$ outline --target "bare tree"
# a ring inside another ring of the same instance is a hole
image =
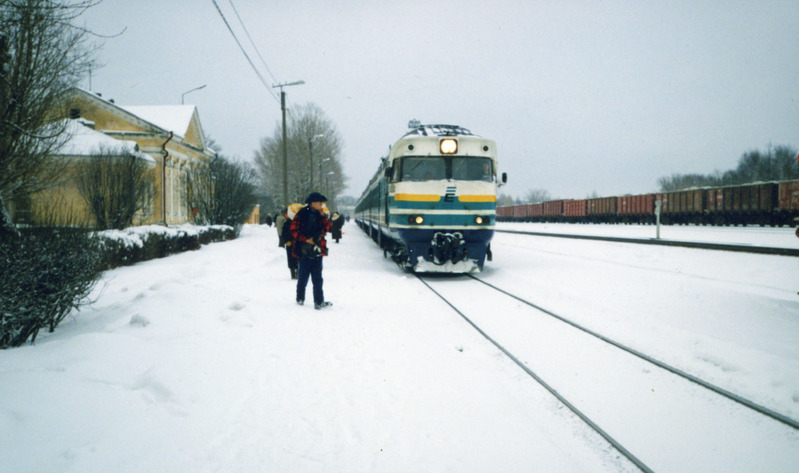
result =
[[[497,206],[501,207],[502,206],[510,206],[515,204],[513,197],[507,194],[500,193],[497,198]]]
[[[548,201],[553,199],[547,190],[543,189],[530,189],[526,194],[524,198],[525,203],[538,203]]]
[[[290,202],[302,202],[311,191],[319,191],[327,196],[332,205],[346,187],[346,178],[343,174],[341,160],[342,139],[335,126],[317,105],[310,103],[292,107],[287,114],[288,195]],[[271,196],[282,196],[283,174],[283,146],[281,125],[277,124],[271,137],[264,138],[256,155],[255,162],[264,190]]]
[[[63,122],[53,121],[67,116],[65,108],[65,92],[76,85],[90,67],[94,49],[87,44],[87,31],[73,24],[74,20],[88,9],[97,4],[99,0],[0,0],[0,233],[17,233],[10,220],[8,210],[10,200],[51,186],[62,173],[51,152],[63,142]]]
[[[218,158],[214,155],[208,163],[193,167],[187,174],[188,201],[194,218],[194,222],[198,224],[207,224],[211,222],[214,214],[213,185],[211,165]]]
[[[717,177],[707,176],[696,174],[673,174],[670,176],[658,179],[658,184],[661,191],[666,192],[689,188],[716,185],[716,181]]]
[[[135,214],[152,203],[152,170],[145,161],[133,155],[101,149],[85,162],[76,163],[79,168],[76,174],[78,190],[95,218],[97,229],[121,229],[130,225]]]
[[[211,190],[208,217],[209,223],[229,225],[236,228],[246,221],[258,199],[256,191],[257,187],[257,176],[255,171],[249,164],[229,161],[223,157],[218,155],[209,162],[209,170],[211,182]]]
[[[739,185],[760,181],[777,181],[799,179],[799,166],[796,161],[796,150],[790,146],[780,145],[773,147],[769,145],[766,153],[756,150],[751,150],[743,154],[739,160],[736,168],[722,172],[717,171],[710,175],[690,174],[674,174],[659,179],[658,184],[661,191],[674,191],[693,187]]]

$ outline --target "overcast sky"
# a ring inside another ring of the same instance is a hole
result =
[[[269,70],[253,50],[229,0],[215,1],[268,85],[303,80],[306,84],[286,88],[289,106],[311,102],[319,106],[342,134],[344,167],[349,178],[347,194],[359,196],[390,145],[406,131],[408,120],[460,125],[497,142],[501,171],[509,173],[509,184],[500,191],[518,197],[532,189],[546,189],[553,197],[582,198],[595,191],[602,196],[656,191],[658,178],[676,173],[706,173],[734,168],[743,152],[784,144],[799,148],[799,1],[562,1],[504,0],[444,1],[294,0],[290,1],[232,0]],[[106,0],[83,16],[86,27],[99,34],[125,33],[105,41],[98,58],[105,65],[81,85],[125,105],[181,104],[181,93],[205,84],[206,88],[186,94],[185,103],[197,105],[203,127],[228,154],[250,161],[264,136],[271,136],[281,118],[278,93],[262,83],[228,30],[212,0]]]

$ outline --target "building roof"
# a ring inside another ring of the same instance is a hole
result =
[[[116,105],[120,108],[149,122],[167,131],[171,131],[180,136],[185,136],[190,126],[196,107],[193,105],[166,105],[136,106]]]
[[[154,158],[138,150],[138,144],[134,141],[116,139],[94,130],[88,126],[86,120],[76,119],[67,119],[65,131],[70,137],[61,147],[58,152],[60,155],[88,157],[99,153],[108,154],[120,154],[133,156],[152,164],[156,162]]]
[[[89,92],[79,88],[74,88],[72,93],[114,114],[124,117],[124,119],[141,128],[147,133],[173,133],[175,137],[174,143],[179,142],[186,146],[192,147],[208,156],[214,153],[207,148],[204,134],[196,106],[192,105],[119,105],[113,100],[104,98],[99,94]],[[112,130],[99,130],[109,135],[123,138],[129,131],[114,129]]]
[[[469,135],[474,135],[471,131],[457,125],[435,124],[429,124],[425,125],[412,121],[409,125],[410,130],[403,136],[410,136],[414,135],[423,136],[446,136]]]

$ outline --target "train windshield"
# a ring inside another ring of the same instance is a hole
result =
[[[452,157],[452,179],[457,180],[486,181],[490,182],[493,181],[492,161],[488,158],[482,158],[468,157],[464,158],[458,157]]]
[[[491,183],[494,179],[492,160],[484,157],[405,157],[394,164],[394,181],[417,182],[448,179],[453,180],[486,181]]]

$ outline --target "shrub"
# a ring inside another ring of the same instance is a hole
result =
[[[228,226],[220,225],[205,227],[186,225],[178,227],[165,227],[152,225],[148,226],[133,227],[123,230],[109,230],[98,233],[103,250],[101,268],[108,269],[133,264],[144,261],[168,256],[175,253],[199,249],[203,244],[234,239],[238,236],[236,229]]]
[[[0,241],[0,349],[19,346],[29,341],[33,344],[39,331],[45,327],[51,332],[73,310],[87,303],[87,297],[103,270],[166,256],[174,253],[198,249],[202,244],[233,239],[238,236],[235,228],[225,226],[197,227],[189,225],[180,227],[147,226],[130,228],[123,231],[113,230],[94,233],[74,228],[38,227],[23,230],[20,236],[9,236]]]
[[[24,230],[19,237],[6,239],[0,243],[0,263],[2,270],[0,277],[0,348],[19,346],[29,340],[33,344],[39,331],[45,327],[51,332],[71,311],[87,303],[87,297],[100,275],[100,241],[85,230],[58,228],[36,228]]]

